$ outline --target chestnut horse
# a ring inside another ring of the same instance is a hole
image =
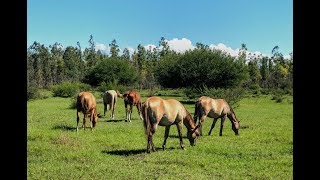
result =
[[[80,112],[82,112],[84,116],[83,119],[83,129],[87,128],[86,127],[85,122],[86,124],[86,118],[89,114],[90,116],[90,124],[91,130],[95,127],[96,123],[97,123],[99,114],[97,113],[96,106],[96,100],[92,93],[88,92],[80,92],[77,97],[76,107],[77,111],[77,130],[78,132],[78,127]]]
[[[141,113],[141,105],[142,107],[141,97],[139,93],[135,91],[131,90],[122,95],[122,98],[123,96],[126,112],[126,121],[131,122],[132,112],[133,106],[136,106],[141,120],[143,119]],[[129,104],[129,109],[128,107]]]
[[[169,134],[170,126],[174,124],[177,126],[180,143],[180,147],[185,150],[182,137],[182,125],[184,124],[188,131],[187,133],[187,137],[190,141],[190,145],[193,146],[196,144],[196,140],[199,135],[199,133],[191,115],[183,105],[183,104],[178,101],[174,99],[170,99],[166,100],[162,99],[163,98],[152,96],[154,97],[149,97],[143,105],[142,110],[143,108],[142,114],[143,113],[145,131],[147,138],[147,153],[150,153],[150,145],[153,152],[155,149],[153,139],[153,135],[156,131],[158,125],[161,126],[165,126],[165,130],[164,141],[162,147],[164,151],[167,139]]]
[[[110,113],[110,117],[113,121],[114,119],[114,111],[116,104],[118,96],[119,97],[121,97],[121,93],[120,95],[119,91],[111,90],[109,90],[105,92],[103,96],[104,112],[104,117],[106,113],[108,108],[107,108],[109,105],[109,110],[111,111]]]
[[[208,135],[210,135],[213,129],[218,118],[221,118],[220,131],[219,135],[222,136],[222,132],[224,123],[226,116],[231,121],[232,125],[232,130],[234,131],[235,135],[238,135],[239,125],[240,127],[239,122],[241,121],[238,121],[234,112],[230,105],[227,103],[225,99],[213,99],[209,97],[205,96],[201,96],[196,102],[195,105],[194,120],[196,124],[198,118],[200,119],[198,124],[200,131],[200,135],[202,135],[202,124],[207,116],[214,119]]]

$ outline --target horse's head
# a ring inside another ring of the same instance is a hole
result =
[[[95,110],[94,114],[92,124],[94,128],[97,122],[98,122],[98,118],[102,117],[101,116],[99,112],[98,114]]]
[[[195,129],[190,129],[187,133],[187,137],[189,140],[191,146],[195,146],[196,145],[196,141],[197,139],[200,135],[200,133],[199,133],[197,128],[199,127],[197,125]]]
[[[239,122],[234,113],[229,117],[229,118],[232,124],[232,130],[234,131],[235,135],[239,135],[239,132],[238,132],[240,128],[240,126]]]

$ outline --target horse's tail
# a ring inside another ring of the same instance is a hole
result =
[[[114,98],[112,94],[109,94],[112,96],[109,108],[109,110],[113,111],[112,110],[114,107]]]
[[[148,137],[150,133],[151,129],[150,121],[149,116],[147,110],[148,112],[147,105],[148,105],[147,102],[145,102],[142,107],[143,121],[145,129],[145,132],[147,136]]]

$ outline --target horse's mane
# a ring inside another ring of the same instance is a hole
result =
[[[188,128],[192,129],[191,125],[192,127],[192,125],[196,126],[191,115],[188,110],[184,107],[186,114],[185,121],[186,119],[189,123],[184,123],[187,127],[187,124],[188,124],[188,127],[190,124],[190,127]]]

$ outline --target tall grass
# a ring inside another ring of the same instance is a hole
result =
[[[53,97],[27,102],[27,179],[34,179],[293,179],[293,121],[292,103],[285,101],[278,103],[271,100],[271,96],[243,98],[239,103],[239,107],[234,110],[240,122],[239,136],[235,136],[231,128],[231,123],[226,119],[222,137],[219,136],[219,120],[210,137],[207,135],[213,119],[207,118],[203,123],[203,135],[198,140],[196,146],[191,147],[186,136],[186,128],[183,126],[183,133],[186,150],[180,150],[176,126],[171,127],[166,151],[159,149],[162,145],[165,127],[159,126],[154,136],[154,141],[157,151],[150,154],[145,153],[146,147],[146,139],[142,122],[139,118],[136,107],[133,111],[133,119],[131,123],[125,121],[125,112],[123,100],[119,99],[115,109],[115,120],[111,122],[108,110],[106,117],[100,118],[95,129],[91,132],[90,128],[76,132],[76,111],[70,108],[70,98]],[[185,103],[186,107],[193,116],[194,110],[193,103]],[[97,97],[98,103],[98,112],[103,112],[102,100]],[[175,98],[173,95],[162,92],[162,98]],[[186,102],[180,95],[176,99]],[[148,97],[143,96],[143,101]]]

